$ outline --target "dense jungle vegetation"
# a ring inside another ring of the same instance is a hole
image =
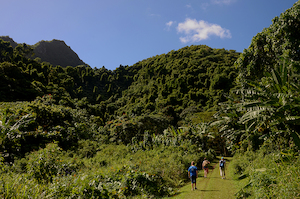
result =
[[[300,196],[299,164],[300,136],[299,76],[300,62],[299,48],[300,44],[300,2],[296,2],[293,7],[273,19],[272,25],[256,35],[252,40],[251,45],[242,53],[238,53],[233,50],[215,49],[203,45],[191,46],[143,60],[131,66],[120,66],[112,71],[105,68],[93,68],[83,65],[72,67],[53,66],[46,62],[40,63],[38,58],[32,60],[32,48],[24,43],[13,48],[9,42],[0,40],[0,144],[0,165],[0,197],[7,198],[131,198],[137,197],[154,198],[173,195],[187,180],[187,169],[192,159],[200,166],[204,156],[211,160],[217,155],[234,155],[233,162],[236,180],[240,182],[240,191],[236,194],[236,198],[295,198]]]

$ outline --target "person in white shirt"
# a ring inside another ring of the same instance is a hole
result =
[[[225,168],[226,164],[225,166],[226,162],[223,157],[222,157],[220,161],[219,160],[220,174],[223,180],[224,178],[225,180]]]

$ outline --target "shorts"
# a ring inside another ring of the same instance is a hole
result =
[[[190,178],[192,183],[196,183],[196,176],[191,176]]]

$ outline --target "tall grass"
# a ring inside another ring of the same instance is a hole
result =
[[[179,129],[175,128],[169,128],[160,133],[154,134],[147,130],[143,135],[132,129],[132,137],[125,137],[127,142],[108,142],[109,139],[104,139],[106,134],[101,134],[102,130],[95,130],[91,121],[83,110],[67,110],[69,122],[64,122],[64,109],[60,106],[48,106],[48,101],[52,99],[48,97],[43,106],[36,105],[33,115],[40,111],[46,111],[46,118],[41,114],[38,119],[44,124],[48,124],[50,119],[53,125],[49,127],[38,124],[34,128],[29,123],[12,132],[19,136],[7,137],[7,133],[2,133],[0,138],[2,153],[0,157],[0,198],[128,198],[137,197],[154,198],[164,196],[173,195],[187,178],[187,168],[193,160],[199,165],[205,157],[212,160],[215,155],[213,150],[202,152],[201,143],[211,141],[210,133],[196,126]],[[16,104],[18,111],[13,110],[13,103],[0,103],[0,108],[5,108],[5,112],[0,112],[0,118],[3,122],[0,128],[10,131],[23,115],[28,113],[28,104]],[[113,138],[119,132],[108,133]],[[58,113],[61,117],[54,117]]]
[[[119,145],[103,145],[92,143],[82,143],[78,151],[72,151],[66,152],[61,150],[56,143],[51,143],[46,146],[46,148],[30,153],[24,158],[16,161],[12,166],[3,164],[0,177],[0,197],[5,198],[131,198],[135,197],[154,198],[175,194],[178,187],[184,183],[183,179],[186,179],[187,169],[191,161],[200,162],[206,154],[200,151],[194,145],[168,146],[162,145],[151,148],[153,149],[133,151],[131,146]],[[86,150],[94,145],[95,152],[87,157]]]
[[[268,152],[263,148],[256,152],[248,151],[243,154],[236,154],[232,163],[234,168],[235,174],[236,179],[244,183],[240,190],[236,195],[237,198],[284,198],[288,199],[293,198],[300,198],[300,161],[299,154],[293,152],[292,150],[288,151],[278,151]]]

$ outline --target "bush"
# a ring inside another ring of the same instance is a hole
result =
[[[266,150],[263,148],[256,152],[251,152],[249,151],[244,154],[236,154],[232,163],[235,169],[236,178],[243,179],[241,178],[246,178],[247,182],[245,186],[236,194],[237,198],[245,198],[249,197],[258,198],[296,198],[300,196],[300,181],[299,177],[300,171],[300,160],[298,156],[295,156],[295,153],[289,151],[288,153],[280,151],[266,153]]]
[[[98,142],[89,140],[79,140],[78,142],[78,146],[75,151],[76,155],[80,158],[90,158],[94,156],[99,148],[100,147]]]
[[[164,116],[156,114],[157,115],[130,116],[124,114],[123,116],[118,118],[114,120],[108,121],[106,125],[101,129],[101,133],[105,143],[109,143],[130,144],[133,137],[139,141],[143,140],[143,135],[145,131],[150,132],[148,133],[162,134],[164,130],[169,126],[169,121]]]
[[[56,143],[51,143],[46,146],[46,148],[40,150],[32,153],[28,156],[28,162],[26,167],[27,169],[27,173],[34,178],[39,182],[52,182],[53,177],[58,176],[62,176],[71,174],[75,172],[78,166],[78,165],[69,162],[62,158],[62,153],[61,148],[58,147]]]

